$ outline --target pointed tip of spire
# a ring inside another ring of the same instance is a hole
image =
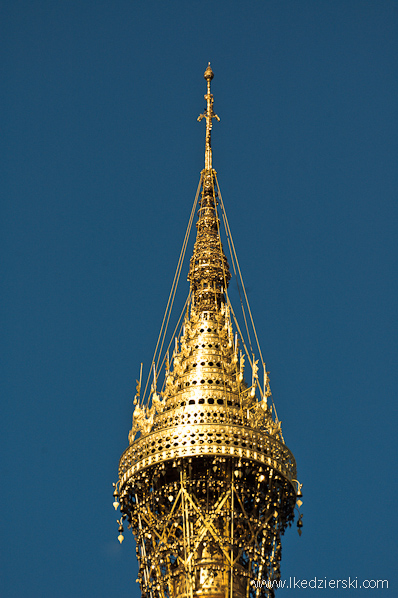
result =
[[[213,71],[212,70],[209,61],[208,66],[204,74],[204,78],[208,81],[210,81],[213,79],[214,75]]]

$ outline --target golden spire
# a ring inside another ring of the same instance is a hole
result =
[[[213,108],[214,99],[211,93],[211,80],[213,79],[214,75],[209,62],[206,70],[204,76],[207,82],[207,92],[204,96],[205,100],[207,101],[207,105],[205,113],[200,115],[197,120],[200,122],[204,117],[206,120],[206,130],[205,153],[205,170],[212,170],[212,160],[211,139],[212,119],[215,118],[220,122],[220,118],[214,113]]]
[[[191,290],[194,306],[197,311],[217,311],[225,300],[224,294],[227,288],[231,276],[227,259],[222,246],[219,230],[219,219],[216,213],[217,200],[214,187],[213,172],[204,170],[202,174],[202,196],[200,202],[199,215],[197,225],[197,235],[190,263],[188,278],[191,284]]]
[[[266,595],[273,598],[273,589],[261,589],[265,580],[272,583],[280,579],[281,538],[287,526],[293,519],[296,500],[301,494],[294,457],[284,443],[280,421],[274,421],[267,399],[270,395],[268,376],[264,366],[264,394],[259,401],[258,361],[247,353],[247,359],[252,368],[251,384],[246,383],[244,372],[245,358],[233,329],[233,311],[226,295],[230,274],[220,237],[215,176],[212,166],[211,139],[212,118],[216,118],[210,86],[213,74],[209,64],[204,75],[207,82],[207,110],[198,120],[206,118],[205,168],[201,174],[201,195],[195,243],[188,276],[192,301],[186,312],[182,330],[175,339],[175,348],[170,362],[167,355],[164,385],[157,390],[158,372],[153,368],[153,383],[148,401],[140,400],[140,383],[138,383],[128,447],[120,458],[118,482],[114,486],[114,508],[120,508],[119,541],[123,541],[124,522],[131,528],[136,539],[139,564],[138,578],[143,596],[158,598],[258,598]]]
[[[215,172],[212,168],[211,133],[213,117],[220,120],[213,110],[213,96],[211,92],[210,84],[214,75],[209,63],[204,75],[207,82],[207,92],[204,97],[207,101],[207,107],[206,112],[198,117],[198,121],[206,118],[205,165],[201,175],[202,190],[197,227],[197,235],[193,253],[190,263],[188,278],[191,284],[191,291],[196,311],[214,311],[220,308],[221,304],[225,302],[224,293],[231,277],[227,260],[223,250],[219,232],[219,221],[216,210],[217,202],[217,196],[214,184],[214,176]]]

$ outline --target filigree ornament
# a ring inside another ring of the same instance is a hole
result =
[[[165,383],[165,395],[169,395],[173,393],[175,389],[174,376],[172,372],[169,372],[167,375]]]
[[[146,416],[146,407],[142,408],[137,402],[135,408],[133,412],[132,423],[132,427],[129,433],[128,437],[130,445],[133,441],[138,431],[143,431],[145,426]]]
[[[165,405],[165,400],[164,402],[156,392],[152,396],[152,405],[154,408],[156,413],[160,414],[164,411]]]
[[[253,360],[252,371],[252,384],[254,384],[256,380],[258,380],[258,359],[254,361]]]
[[[243,353],[241,353],[239,366],[239,370],[238,379],[239,383],[241,383],[243,382],[244,374],[245,361],[245,357]]]

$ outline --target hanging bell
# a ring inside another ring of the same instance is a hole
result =
[[[122,520],[118,520],[119,525],[118,530],[119,532],[118,539],[121,545],[122,541],[123,543],[124,537],[123,533],[124,531],[123,525],[121,521]]]
[[[116,485],[117,484],[113,483],[114,489],[115,487],[113,494],[114,500],[113,505],[115,509],[116,511],[119,505],[118,498],[119,498],[119,494],[117,490]]]
[[[299,536],[301,536],[303,524],[302,520],[302,516],[301,514],[297,522],[297,525]]]

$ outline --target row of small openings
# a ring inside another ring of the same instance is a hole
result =
[[[208,366],[213,367],[215,364],[217,368],[218,367],[221,368],[221,362],[216,362],[218,363],[214,364],[214,362],[210,361],[208,362]],[[206,364],[205,360],[200,363],[201,366],[205,366]],[[193,363],[192,366],[193,367],[197,367],[197,363]]]
[[[217,380],[213,381],[212,379],[205,380],[203,378],[200,382],[200,384],[205,384],[205,383],[209,384],[213,384],[214,383],[218,385],[223,383],[222,382],[221,380]],[[191,385],[195,385],[199,382],[197,380],[193,380]],[[189,381],[185,383],[186,388],[187,387],[190,386],[191,383]]]
[[[228,406],[233,406],[240,407],[239,402],[234,403],[230,400],[225,401],[224,399],[205,398],[201,398],[197,400],[195,399],[191,399],[188,401],[188,405],[199,404],[204,404],[206,403],[211,405],[215,404],[222,405],[226,404]],[[183,400],[180,404],[180,407],[185,407],[187,403]]]
[[[216,259],[212,258],[214,259],[200,259],[195,260],[195,265],[199,265],[199,264],[203,265],[207,265],[210,263],[212,263],[220,266],[222,265],[220,259]]]
[[[203,348],[205,348],[206,347],[206,344],[201,344],[203,345],[197,345],[196,344],[195,349],[197,349],[201,346]],[[215,345],[214,343],[214,348],[218,349],[220,347],[219,343],[216,343]],[[213,347],[213,343],[212,345],[211,343],[207,345],[210,349],[211,348]]]

